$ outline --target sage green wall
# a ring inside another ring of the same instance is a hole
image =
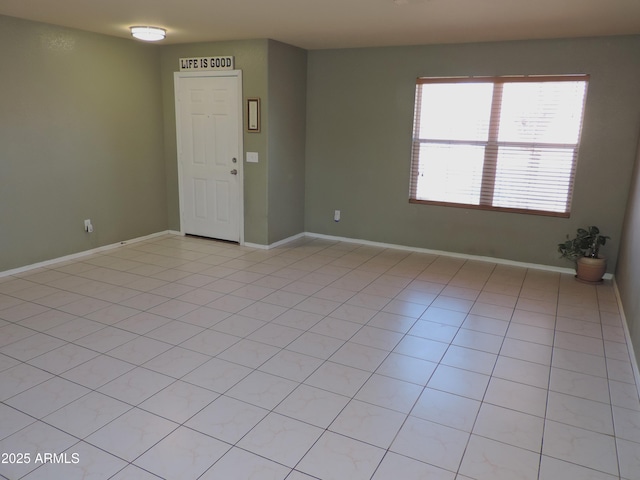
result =
[[[614,272],[640,125],[640,36],[583,39],[309,51],[308,56],[308,103],[306,161],[306,230],[311,232],[547,265],[571,266],[558,258],[555,246],[578,227],[594,224],[612,238],[603,251],[609,259],[609,271]],[[591,74],[571,218],[567,219],[436,206],[408,204],[409,172],[415,79],[419,76],[446,76],[586,73]],[[332,222],[334,209],[343,211],[340,223]]]
[[[270,40],[268,60],[268,122],[269,126],[268,143],[268,244],[273,243],[300,233],[304,231],[304,207],[306,108],[306,93],[307,51],[292,46]]]
[[[245,41],[213,42],[163,46],[161,57],[162,98],[164,109],[164,139],[167,200],[169,229],[180,230],[180,222],[174,90],[174,72],[179,71],[179,58],[186,57],[217,56],[230,55],[235,57],[235,68],[242,71],[244,97],[261,97],[261,133],[244,133],[244,151],[259,152],[259,163],[246,163],[243,158],[244,178],[244,225],[246,242],[266,245],[268,241],[268,215],[267,182],[268,174],[267,137],[269,129],[269,118],[267,97],[268,89],[268,40],[247,40]]]
[[[0,15],[0,61],[2,68],[0,86],[0,272],[164,230],[167,224],[162,131],[162,102],[159,76],[160,54],[158,48],[131,41],[7,17]],[[91,235],[84,232],[83,219],[92,219],[95,230]]]
[[[639,148],[630,196],[628,202],[624,228],[621,243],[619,259],[615,277],[622,303],[637,361],[640,363],[640,297],[638,293],[640,289],[640,252],[638,248],[640,244],[640,148]]]

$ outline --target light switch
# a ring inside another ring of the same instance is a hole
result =
[[[251,163],[258,163],[259,158],[258,156],[258,152],[246,152],[246,162]]]

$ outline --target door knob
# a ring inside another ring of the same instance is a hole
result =
[[[237,169],[234,169],[229,172],[233,175],[237,175],[238,172]]]

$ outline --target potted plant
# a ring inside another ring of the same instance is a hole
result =
[[[571,240],[567,234],[567,239],[565,242],[558,244],[558,250],[561,254],[561,258],[566,258],[575,262],[578,281],[579,280],[590,283],[596,283],[601,282],[606,269],[606,258],[599,255],[599,250],[606,242],[610,237],[601,235],[598,227],[594,226],[590,226],[585,229],[578,227],[576,236]]]

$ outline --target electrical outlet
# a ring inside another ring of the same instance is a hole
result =
[[[93,231],[93,226],[90,219],[85,219],[84,222],[84,226],[85,232],[90,233],[94,232]]]
[[[339,210],[335,210],[334,213],[334,220],[335,222],[339,222],[341,218],[341,211]]]

